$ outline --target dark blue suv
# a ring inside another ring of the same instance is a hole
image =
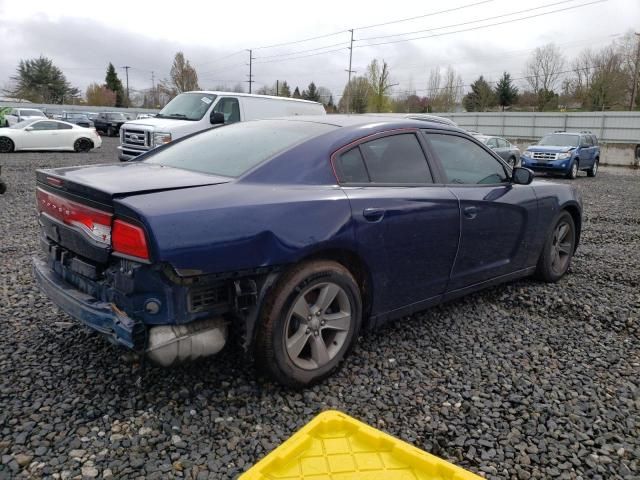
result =
[[[522,166],[538,172],[557,173],[564,174],[567,178],[576,179],[579,170],[585,170],[588,176],[595,177],[597,172],[600,156],[600,149],[596,136],[587,130],[579,133],[556,132],[545,135],[538,143],[528,147],[521,157]]]

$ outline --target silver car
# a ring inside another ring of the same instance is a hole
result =
[[[485,144],[501,156],[507,163],[513,167],[521,165],[519,148],[502,137],[482,135],[475,132],[470,132],[474,137]]]

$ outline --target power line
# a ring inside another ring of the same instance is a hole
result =
[[[253,50],[256,50],[272,48],[289,45],[301,43],[329,37],[338,35],[344,33],[348,33],[348,29],[336,32],[322,35],[303,39],[299,40],[286,42],[264,46],[254,47]]]
[[[379,36],[367,37],[358,39],[358,41],[365,41],[378,39],[382,39],[400,36],[435,31],[443,29],[467,25],[475,23],[479,23],[484,21],[493,20],[510,16],[542,9],[550,7],[577,1],[578,0],[564,0],[540,6],[509,13],[484,18],[465,22],[438,27],[433,28],[402,33]]]
[[[265,56],[253,57],[257,59],[274,58],[280,58],[284,56],[294,55],[321,50],[326,48],[330,48],[338,46],[342,46],[346,45],[346,41],[334,44],[328,45],[311,49],[303,50],[287,53],[271,55]]]
[[[424,18],[441,14],[460,10],[477,6],[483,4],[489,3],[495,0],[483,0],[475,3],[467,4],[462,6],[421,15],[397,20],[355,28],[354,30],[363,30],[392,24],[405,22],[417,19]]]
[[[359,48],[368,47],[398,43],[417,40],[437,37],[470,31],[496,26],[542,16],[583,7],[609,1],[607,0],[596,0],[593,1],[573,6],[533,15],[486,25],[478,26],[454,31],[406,39],[394,40],[392,41],[361,45],[357,45],[353,48]]]
[[[345,47],[339,48],[332,50],[325,51],[312,54],[299,56],[297,57],[287,58],[268,60],[260,62],[253,62],[256,63],[262,64],[267,63],[275,63],[285,61],[294,60],[326,54],[339,51],[344,51],[349,47]]]

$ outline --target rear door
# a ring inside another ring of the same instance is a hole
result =
[[[436,297],[444,293],[458,245],[460,223],[458,200],[447,187],[433,183],[433,177],[424,154],[424,145],[417,132],[404,130],[370,137],[355,146],[350,146],[334,155],[333,161],[343,189],[350,201],[360,254],[371,267],[375,289],[373,311],[377,313],[388,312],[424,300]]]
[[[451,191],[459,200],[461,212],[461,242],[452,271],[448,291],[453,291],[520,270],[528,266],[528,239],[532,237],[537,215],[537,202],[533,187],[513,184],[509,181],[508,173],[503,164],[485,147],[463,135],[450,132],[429,131],[425,133],[432,156],[437,159],[438,173]]]

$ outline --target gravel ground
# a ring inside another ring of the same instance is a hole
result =
[[[297,394],[256,378],[255,369],[232,350],[198,363],[167,370],[151,367],[142,389],[135,386],[136,373],[105,340],[75,325],[38,292],[31,277],[30,257],[38,251],[33,189],[35,168],[115,161],[115,139],[105,139],[103,150],[86,154],[58,153],[18,153],[0,157],[9,190],[0,200],[0,478],[234,478],[321,411],[333,407],[488,478],[540,478],[585,479],[640,478],[640,171],[602,168],[595,180],[582,175],[575,183],[583,192],[586,208],[583,240],[569,275],[555,286],[528,280],[497,287],[419,314],[364,336],[342,370],[324,384]]]

